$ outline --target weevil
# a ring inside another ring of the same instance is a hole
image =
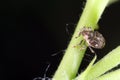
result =
[[[92,53],[96,53],[94,51],[92,48],[101,49],[105,46],[105,39],[102,34],[97,31],[92,30],[92,28],[89,27],[83,27],[82,30],[80,31],[78,36],[82,35],[87,44],[88,44],[88,46],[89,47]],[[82,41],[80,43],[81,44]],[[91,47],[93,47],[91,48]]]

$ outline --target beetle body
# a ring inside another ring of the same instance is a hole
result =
[[[88,46],[98,49],[102,49],[105,45],[105,40],[102,34],[97,31],[93,31],[90,27],[84,27],[80,33],[86,41],[88,45]]]

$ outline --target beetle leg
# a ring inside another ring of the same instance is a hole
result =
[[[81,45],[85,43],[85,40],[81,40],[80,43],[73,47],[75,47],[80,46],[80,50],[84,50],[87,46],[85,45]]]
[[[80,49],[81,50],[85,49],[87,46],[86,45],[82,45]],[[79,44],[80,45],[85,43],[85,40],[81,40]]]
[[[86,49],[87,46],[83,45],[80,47],[80,50],[82,50]]]
[[[83,42],[83,40],[81,40],[79,44],[78,44],[73,47],[77,47],[77,46],[82,44]]]
[[[88,46],[91,52],[94,53],[96,52],[89,46]]]
[[[85,41],[83,40],[81,40],[79,44],[80,45]]]
[[[79,32],[78,36],[74,37],[77,38],[81,35],[81,32]]]

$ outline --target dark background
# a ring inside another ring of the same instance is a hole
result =
[[[49,69],[47,72],[47,76],[50,77],[53,75],[63,55],[62,49],[63,50],[65,50],[70,40],[70,38],[77,22],[78,21],[82,11],[85,1],[81,0],[16,0],[8,0],[10,1],[5,1],[1,3],[0,8],[0,18],[1,36],[2,49],[1,52],[2,55],[1,60],[1,64],[0,68],[2,72],[2,76],[0,80],[33,80],[33,78],[38,77],[43,77],[46,68],[47,68],[48,64],[51,64]],[[115,48],[120,44],[120,3],[115,3],[106,9],[99,22],[100,27],[99,31],[103,34],[106,40],[106,45],[104,49],[100,50],[95,50],[98,56],[98,60],[101,58],[110,51]],[[85,54],[85,59],[84,59],[82,64],[81,69],[84,69],[85,67],[89,62],[92,58],[86,55]],[[55,57],[50,55],[57,53],[58,53]],[[88,48],[87,54],[91,54],[91,53]],[[66,24],[70,24],[67,27]]]

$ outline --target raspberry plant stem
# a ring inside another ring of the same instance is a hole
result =
[[[84,26],[89,27],[91,27],[93,30],[98,27],[96,26],[103,12],[109,1],[110,0],[87,0],[86,4],[80,19],[78,23],[74,33],[66,51],[60,64],[58,68],[53,77],[53,80],[73,80],[71,79],[75,78],[76,75],[78,71],[80,65],[85,53],[86,49],[80,50],[80,46],[78,45],[83,38],[82,36],[78,37],[78,35],[80,31]],[[81,44],[81,46],[83,46],[86,44]],[[79,38],[76,38],[77,37]]]

